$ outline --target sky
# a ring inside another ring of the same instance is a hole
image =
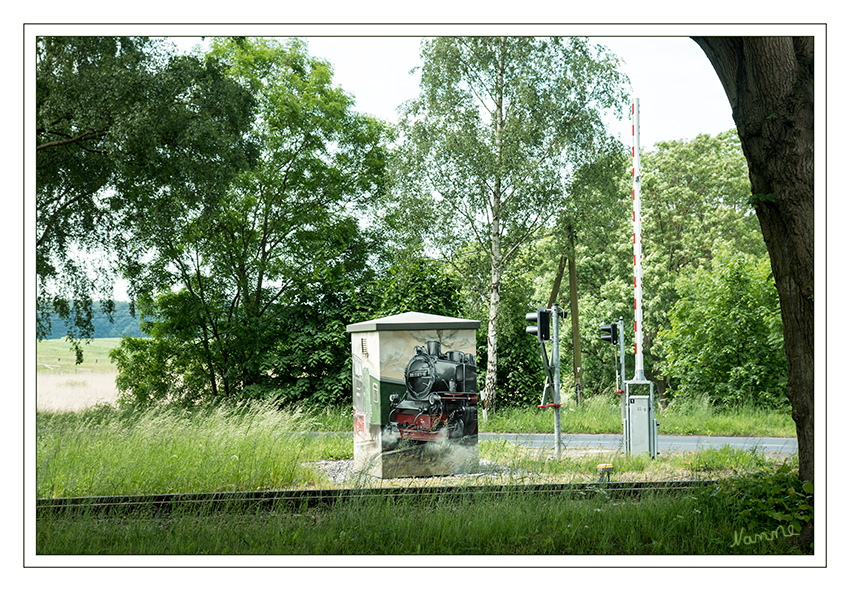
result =
[[[621,69],[631,80],[630,94],[640,100],[641,147],[648,150],[657,142],[693,138],[702,133],[715,135],[734,127],[729,104],[718,78],[701,49],[688,37],[621,36],[617,37],[590,37],[592,43],[604,45],[624,61]],[[335,83],[355,97],[357,110],[394,122],[398,120],[397,107],[418,95],[419,73],[410,71],[420,65],[419,52],[420,37],[353,37],[305,36],[310,54],[328,61],[333,65]],[[632,139],[627,110],[620,121],[613,119],[609,122],[609,131],[630,146]],[[194,38],[174,39],[182,50],[189,50],[200,39]]]
[[[717,76],[701,49],[688,37],[591,37],[591,42],[605,46],[625,61],[620,70],[630,78],[632,96],[640,100],[641,147],[647,149],[659,141],[692,139],[702,132],[714,135],[734,127],[730,106]],[[333,65],[335,82],[354,95],[358,110],[393,121],[397,121],[396,109],[402,102],[418,96],[418,76],[408,73],[419,64],[419,38],[351,38],[315,37],[307,38],[310,54],[326,59]],[[609,131],[631,146],[630,122],[626,111],[621,121],[614,120],[609,123]]]

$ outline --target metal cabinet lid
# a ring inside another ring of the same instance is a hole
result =
[[[438,315],[415,312],[408,312],[400,314],[347,325],[347,332],[393,331],[406,330],[453,329],[476,329],[480,327],[481,321],[475,320],[454,318]]]

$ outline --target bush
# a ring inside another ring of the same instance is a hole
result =
[[[699,493],[704,499],[716,502],[718,510],[728,515],[728,519],[738,527],[750,532],[770,532],[780,526],[793,528],[796,532],[800,532],[804,525],[811,522],[814,514],[813,501],[813,486],[811,482],[800,480],[798,474],[792,470],[792,465],[786,462],[777,470],[722,481],[716,486]]]
[[[769,258],[722,252],[713,261],[711,270],[699,268],[682,275],[675,285],[680,298],[670,311],[671,328],[660,331],[658,341],[664,356],[662,371],[670,380],[674,397],[690,398],[704,394],[716,405],[740,407],[746,405],[762,408],[786,408],[789,404],[786,396],[787,370],[778,295],[773,283]]]

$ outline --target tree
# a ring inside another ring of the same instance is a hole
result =
[[[659,331],[658,339],[661,351],[661,369],[673,382],[676,400],[705,394],[712,403],[731,407],[745,405],[764,408],[784,408],[787,404],[785,390],[787,378],[778,295],[772,281],[769,259],[766,254],[759,258],[735,251],[731,247],[714,254],[710,268],[696,267],[681,275],[676,282],[676,291],[679,297],[669,313],[671,327]]]
[[[252,116],[253,104],[250,94],[224,76],[220,67],[213,61],[202,63],[195,58],[170,55],[165,45],[145,38],[111,37],[45,37],[37,39],[36,92],[36,271],[38,279],[38,338],[48,334],[50,313],[55,311],[66,323],[80,362],[82,355],[78,340],[93,336],[92,319],[94,300],[101,300],[105,315],[113,313],[112,288],[116,259],[126,257],[125,245],[133,242],[124,216],[129,210],[142,211],[151,195],[163,192],[204,194],[222,189],[253,157],[253,147],[243,138]]]
[[[292,367],[278,344],[292,337],[294,329],[307,327],[292,311],[308,311],[320,325],[323,315],[345,297],[346,281],[356,286],[369,254],[369,245],[353,215],[346,212],[372,199],[382,190],[386,128],[382,123],[353,111],[353,100],[343,89],[333,86],[330,65],[307,55],[305,42],[295,39],[282,43],[266,39],[214,39],[208,59],[223,63],[229,76],[254,93],[260,109],[251,134],[263,145],[258,164],[239,175],[227,190],[205,194],[202,200],[183,199],[171,194],[157,194],[133,219],[139,250],[147,254],[147,261],[124,269],[142,294],[150,321],[142,328],[153,337],[149,347],[163,350],[149,370],[174,376],[168,389],[153,390],[158,396],[189,400],[204,396],[268,396],[289,379],[289,370],[298,375],[313,369],[326,373],[333,357],[322,354],[307,367]],[[133,391],[132,379],[120,383]],[[125,348],[129,353],[139,343],[129,343]]]
[[[417,253],[404,253],[397,259],[392,252],[387,254],[394,262],[384,270],[373,270],[370,266],[358,273],[349,272],[329,275],[323,283],[316,285],[316,293],[296,305],[287,307],[284,317],[286,338],[278,339],[264,367],[277,378],[273,386],[276,396],[285,401],[307,400],[314,404],[350,407],[352,387],[350,336],[345,325],[375,318],[413,311],[450,316],[460,316],[461,310],[458,279],[445,271],[442,264]],[[369,254],[380,254],[386,247],[376,240],[369,242]]]
[[[813,481],[814,471],[814,37],[695,37],[694,41],[702,48],[717,74],[726,93],[748,165],[752,198],[769,255],[781,307],[788,372],[787,393],[796,425],[801,479]]]
[[[507,37],[445,38],[423,41],[421,90],[419,98],[406,105],[401,130],[404,142],[396,160],[401,206],[409,211],[410,224],[423,240],[450,261],[453,253],[471,245],[486,259],[488,283],[481,296],[487,307],[487,370],[483,393],[484,413],[495,404],[498,361],[498,322],[502,277],[516,254],[557,211],[567,187],[571,168],[592,157],[606,135],[600,112],[625,104],[624,76],[617,72],[618,59],[600,47],[591,47],[586,39]]]
[[[767,253],[760,238],[757,221],[748,203],[748,193],[746,164],[737,135],[731,130],[714,136],[701,134],[692,140],[659,142],[642,157],[642,193],[644,205],[643,222],[646,245],[644,251],[644,279],[645,309],[644,349],[647,375],[655,383],[661,399],[665,400],[666,376],[655,367],[664,359],[654,346],[658,332],[670,327],[670,311],[679,298],[676,288],[676,279],[696,268],[708,268],[717,252],[734,243],[737,251],[760,257]]]
[[[688,141],[659,142],[642,154],[645,324],[644,333],[645,372],[663,395],[668,379],[658,368],[664,357],[654,343],[658,332],[670,326],[668,314],[679,298],[675,284],[679,277],[698,268],[709,268],[713,258],[732,244],[740,252],[758,257],[767,256],[755,216],[747,202],[746,163],[735,133],[731,131],[712,136],[702,135]],[[624,317],[627,342],[633,342],[633,300],[631,162],[621,151],[613,150],[603,154],[595,162],[577,169],[571,203],[576,209],[566,209],[556,229],[557,253],[566,250],[568,227],[573,224],[577,235],[575,248],[581,311],[581,331],[583,335],[597,335],[600,323],[609,323]],[[595,338],[584,338],[582,344],[584,381],[588,392],[610,392],[614,374],[612,348]],[[546,269],[550,278],[554,270]]]

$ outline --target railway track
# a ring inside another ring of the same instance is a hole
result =
[[[394,502],[413,500],[429,501],[444,496],[464,497],[503,496],[522,494],[553,496],[561,495],[571,499],[595,498],[602,494],[612,498],[637,498],[648,493],[679,494],[715,484],[716,480],[696,480],[692,481],[648,481],[551,484],[399,487],[388,488],[328,489],[167,494],[87,497],[41,498],[36,501],[36,517],[51,515],[95,514],[99,515],[166,514],[177,510],[203,513],[218,512],[253,512],[261,510],[294,510],[332,506],[337,503],[364,500],[390,499]]]

